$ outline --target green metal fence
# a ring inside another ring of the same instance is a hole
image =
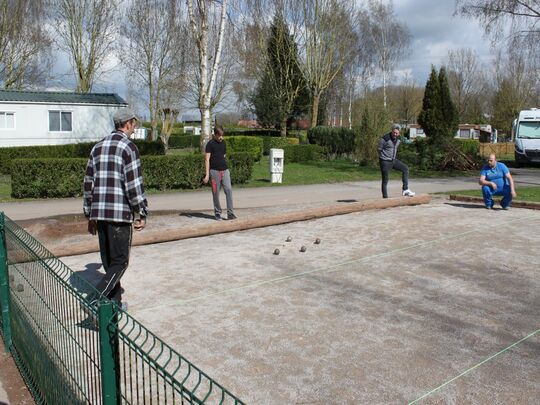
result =
[[[94,287],[71,270],[23,229],[0,212],[0,330],[7,350],[11,352],[36,402],[43,404],[243,404],[243,402],[174,350],[112,302],[104,298],[100,300],[97,310],[87,307],[83,295],[92,291]]]

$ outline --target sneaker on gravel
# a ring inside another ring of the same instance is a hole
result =
[[[403,196],[406,196],[411,197],[415,196],[415,193],[411,190],[409,189],[407,189],[403,191]]]
[[[215,214],[215,220],[219,221],[223,220],[222,219],[220,214]]]

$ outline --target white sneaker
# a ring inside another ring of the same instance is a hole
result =
[[[412,197],[416,195],[415,194],[412,190],[408,189],[406,190],[404,190],[402,194],[404,196]]]

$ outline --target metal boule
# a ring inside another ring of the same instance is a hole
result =
[[[316,238],[314,242],[314,244],[320,244],[321,242],[322,241],[318,238]]]
[[[277,249],[275,249],[273,254],[275,255],[279,255],[280,254],[280,250],[276,248]]]
[[[300,251],[301,252],[305,252],[307,250],[306,246],[301,246]]]
[[[291,242],[292,241],[292,237],[290,236],[289,235],[286,239],[286,242]]]

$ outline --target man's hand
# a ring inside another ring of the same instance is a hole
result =
[[[140,231],[144,229],[146,224],[146,218],[144,217],[140,217],[140,219],[134,221],[134,228],[136,231]]]
[[[88,232],[92,235],[96,235],[97,229],[97,222],[94,220],[88,220]]]
[[[491,182],[491,186],[494,191],[497,190],[497,186],[495,182]]]
[[[514,190],[512,190],[511,193],[512,197],[514,197],[514,199],[517,195],[516,191]]]
[[[209,175],[206,175],[203,179],[203,183],[206,184],[208,183],[209,179]]]

